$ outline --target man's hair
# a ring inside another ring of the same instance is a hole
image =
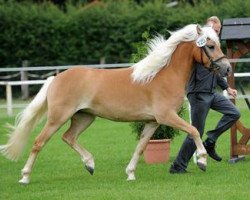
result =
[[[221,23],[218,17],[217,16],[213,16],[207,19],[207,23],[211,22],[216,24],[220,24],[221,26]]]

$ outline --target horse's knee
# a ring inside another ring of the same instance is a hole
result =
[[[198,131],[196,127],[192,126],[190,126],[189,135],[190,136],[193,138],[195,138],[200,137],[200,133]]]

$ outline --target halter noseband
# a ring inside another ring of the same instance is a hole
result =
[[[214,60],[213,60],[209,54],[207,45],[205,45],[199,48],[201,48],[201,55],[202,65],[203,63],[202,54],[202,50],[204,51],[206,55],[210,62],[209,70],[219,70],[221,68],[220,65],[219,66],[217,62],[224,58],[228,58],[224,55],[222,56]]]

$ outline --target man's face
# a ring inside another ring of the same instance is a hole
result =
[[[211,26],[215,31],[217,34],[219,36],[221,28],[221,24],[219,23],[215,23],[211,21],[207,22],[207,25]]]
[[[217,34],[218,36],[220,34],[221,26],[220,24],[215,24],[214,23],[213,28]]]

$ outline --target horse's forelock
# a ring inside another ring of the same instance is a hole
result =
[[[220,46],[220,43],[219,38],[217,34],[211,26],[206,26],[202,28],[204,35],[212,40],[219,46]]]

